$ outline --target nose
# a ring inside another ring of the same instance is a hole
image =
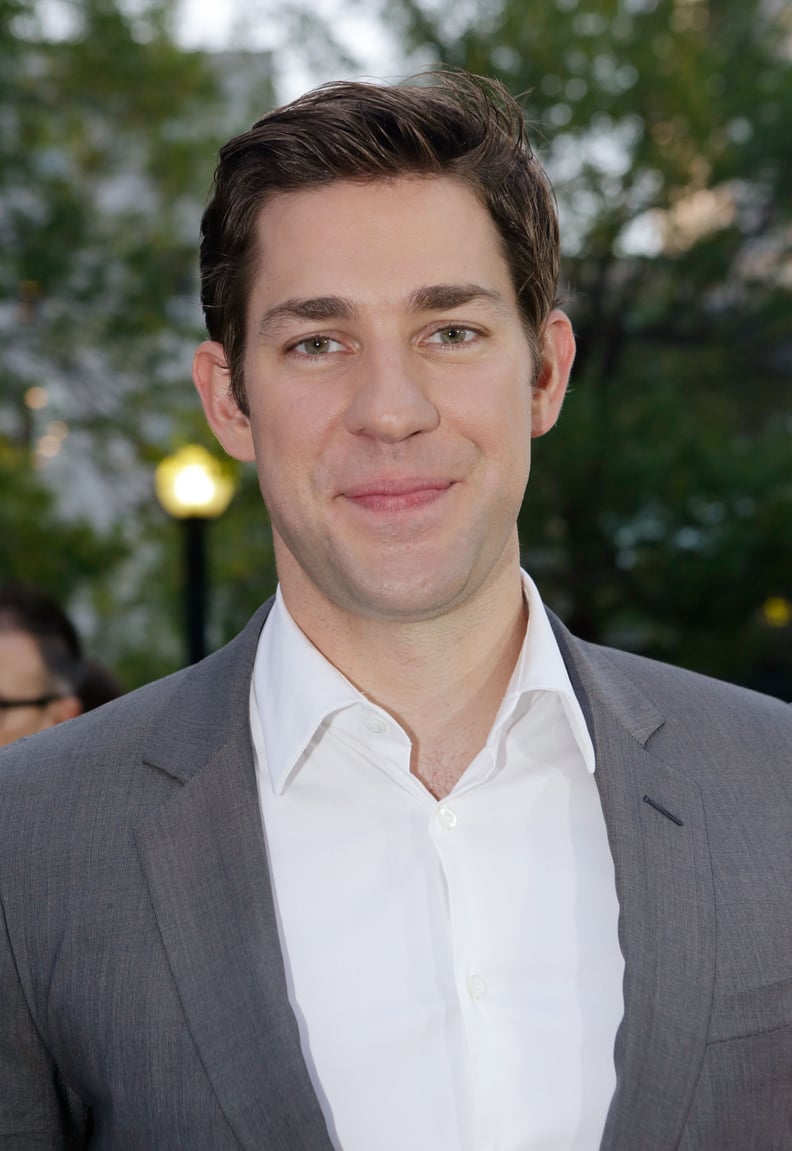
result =
[[[352,434],[369,436],[387,443],[400,442],[420,432],[427,432],[436,428],[440,420],[440,414],[427,388],[426,369],[410,349],[389,347],[369,348],[358,364],[359,380],[345,412],[345,426]]]

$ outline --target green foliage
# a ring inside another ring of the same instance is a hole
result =
[[[557,185],[564,251],[563,277],[579,344],[573,385],[557,431],[535,445],[535,465],[520,525],[527,565],[538,574],[545,596],[579,633],[596,640],[611,641],[792,697],[791,628],[770,629],[761,607],[770,595],[792,600],[792,153],[792,22],[788,5],[759,0],[563,0],[528,6],[521,0],[497,0],[455,9],[454,21],[429,0],[390,0],[385,11],[420,67],[442,63],[500,77],[524,102],[540,153]]]
[[[107,572],[126,557],[127,550],[120,532],[112,530],[103,535],[98,534],[92,524],[83,518],[64,520],[58,517],[54,495],[30,466],[26,452],[0,438],[0,538],[5,542],[0,555],[0,583],[10,580],[32,582],[58,598],[69,599],[86,580],[101,585]]]
[[[3,472],[3,571],[42,583],[76,606],[87,621],[92,648],[131,686],[180,665],[183,657],[178,529],[154,503],[152,475],[155,463],[191,432],[209,440],[190,381],[191,351],[204,334],[198,301],[197,244],[200,218],[219,144],[273,104],[266,62],[250,54],[220,60],[179,48],[172,39],[173,0],[131,4],[120,0],[77,0],[67,7],[74,24],[58,39],[47,39],[44,0],[0,0],[0,326],[5,346],[0,368],[0,435],[15,459]],[[229,607],[212,627],[216,643],[225,638],[238,613]],[[46,390],[44,407],[28,405],[30,387]],[[255,561],[266,566],[266,545]]]

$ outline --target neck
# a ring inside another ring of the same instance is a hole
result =
[[[449,792],[484,745],[514,669],[524,638],[527,619],[518,564],[514,564],[478,595],[439,618],[408,623],[363,617],[336,609],[307,614],[305,598],[281,588],[290,613],[309,639],[359,690],[393,716],[412,740],[411,770],[438,799]]]

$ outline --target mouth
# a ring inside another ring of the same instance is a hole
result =
[[[344,490],[341,496],[353,505],[367,511],[391,514],[423,508],[442,498],[453,487],[453,481],[430,479],[407,479],[403,480],[376,480]]]

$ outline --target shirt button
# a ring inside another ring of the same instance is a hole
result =
[[[386,720],[377,713],[369,713],[364,720],[364,724],[367,730],[374,734],[382,734],[386,732],[388,727]]]
[[[441,826],[446,830],[451,830],[455,828],[457,824],[457,817],[454,811],[446,806],[442,806],[438,812],[438,820]]]
[[[487,986],[485,981],[481,976],[473,974],[468,976],[467,981],[467,988],[470,998],[476,1001],[482,1000],[486,994],[487,990]]]

